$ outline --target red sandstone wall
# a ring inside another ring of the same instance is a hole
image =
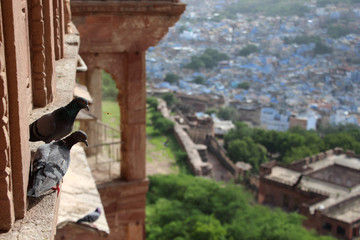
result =
[[[293,189],[289,186],[277,184],[261,179],[260,184],[258,196],[258,202],[261,204],[265,203],[270,204],[276,206],[283,207],[283,201],[284,195],[288,195],[288,205],[287,209],[291,210],[295,210],[300,207],[301,204],[309,201],[317,197],[310,194],[306,195],[302,192],[296,189]],[[269,196],[273,196],[271,202]]]
[[[75,225],[76,224],[68,224],[68,225],[62,228],[57,230],[55,238],[57,240],[103,240],[107,239],[107,238],[100,236],[98,232],[86,230],[85,229]]]
[[[112,240],[112,239],[131,240],[141,240],[145,239],[145,217],[146,195],[148,188],[149,180],[140,181],[124,182],[115,179],[115,181],[98,186],[99,191],[104,208],[106,216],[110,229],[110,234],[107,239]]]

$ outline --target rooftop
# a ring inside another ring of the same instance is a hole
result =
[[[360,159],[352,156],[351,154],[343,154],[342,151],[332,150],[325,153],[321,153],[315,156],[301,160],[293,164],[296,168],[288,169],[293,166],[286,167],[282,166],[275,166],[271,168],[271,173],[264,176],[266,179],[290,186],[297,187],[303,191],[316,193],[325,196],[326,198],[315,203],[308,207],[312,215],[316,211],[320,211],[327,216],[345,222],[351,223],[360,219]]]

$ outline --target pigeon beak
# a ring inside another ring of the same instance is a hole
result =
[[[88,112],[89,110],[89,106],[87,104],[86,108]]]
[[[84,140],[84,142],[88,148],[88,144],[87,140]]]

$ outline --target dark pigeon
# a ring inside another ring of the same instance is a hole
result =
[[[30,137],[29,141],[35,142],[36,141],[45,141],[43,142],[48,143],[54,140],[58,140],[66,136],[71,132],[73,128],[73,124],[78,113],[81,109],[85,108],[89,111],[88,101],[83,98],[79,97],[72,100],[69,104],[64,107],[59,108],[50,113],[44,115],[29,125],[29,129]]]
[[[95,211],[90,213],[76,221],[76,223],[88,222],[91,223],[95,222],[99,217],[101,213],[101,209],[97,207]]]
[[[34,157],[33,166],[31,176],[32,183],[27,195],[33,197],[39,197],[49,190],[52,189],[57,190],[59,195],[59,183],[67,171],[70,163],[70,151],[73,145],[79,142],[83,142],[88,146],[87,140],[87,136],[85,132],[81,131],[75,131],[69,136],[61,140],[56,141],[51,143],[40,146],[37,150]],[[56,185],[56,188],[53,187]]]

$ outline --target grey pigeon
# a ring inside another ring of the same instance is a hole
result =
[[[95,222],[99,217],[101,213],[101,209],[100,208],[96,208],[95,211],[90,213],[76,221],[76,223],[88,222],[91,223]]]
[[[29,125],[29,129],[30,137],[29,141],[35,142],[36,141],[45,141],[43,142],[48,143],[54,140],[58,140],[68,135],[72,130],[75,119],[78,113],[81,109],[85,108],[89,111],[88,101],[83,98],[79,97],[72,100],[69,104],[64,107],[59,108],[50,113],[44,115]]]
[[[46,192],[51,189],[57,190],[59,195],[59,183],[67,171],[70,163],[70,151],[73,145],[79,142],[83,142],[88,146],[87,140],[87,136],[85,132],[81,131],[76,131],[72,133],[72,134],[65,138],[48,144],[44,144],[39,147],[36,152],[34,157],[33,166],[31,177],[32,183],[27,195],[33,197],[39,197]],[[56,188],[53,187],[56,185]]]

